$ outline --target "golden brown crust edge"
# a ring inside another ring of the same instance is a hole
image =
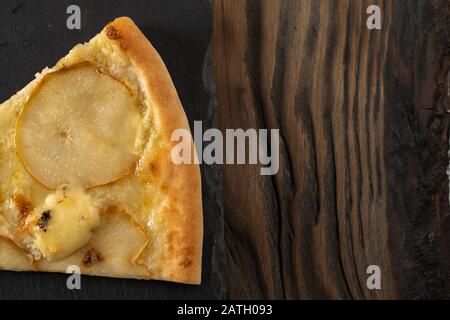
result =
[[[166,236],[167,244],[167,250],[164,260],[164,264],[161,276],[161,280],[173,281],[190,284],[200,284],[201,280],[202,247],[203,237],[203,221],[200,172],[198,164],[191,164],[175,165],[171,159],[171,149],[175,143],[171,143],[171,136],[173,131],[180,128],[189,130],[189,124],[175,88],[164,62],[148,40],[129,17],[121,17],[106,25],[103,31],[110,40],[117,41],[121,48],[127,55],[134,66],[140,73],[141,81],[154,113],[161,138],[168,142],[158,155],[158,165],[163,167],[157,168],[160,184],[168,198],[166,210],[169,218]],[[148,168],[149,172],[155,169]]]

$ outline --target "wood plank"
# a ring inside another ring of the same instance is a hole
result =
[[[339,298],[352,299],[407,298],[450,298],[450,214],[446,174],[449,124],[450,4],[444,0],[363,1],[287,0],[216,0],[213,4],[214,29],[213,52],[220,128],[281,128],[280,171],[275,177],[260,176],[258,166],[226,165],[224,169],[225,227],[230,298]],[[383,30],[368,30],[366,8],[373,4],[380,5],[383,15]],[[368,291],[366,270],[369,265],[379,265],[382,271],[382,290]]]

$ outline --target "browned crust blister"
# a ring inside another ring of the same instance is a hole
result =
[[[160,138],[164,143],[163,147],[159,150],[157,168],[159,177],[157,181],[167,197],[167,205],[165,209],[168,217],[166,234],[167,248],[160,278],[164,280],[174,281],[198,285],[201,281],[201,271],[203,228],[203,221],[201,191],[201,182],[199,166],[194,164],[175,165],[171,159],[171,149],[174,145],[171,141],[172,132],[177,129],[189,129],[189,124],[171,78],[163,61],[155,49],[130,18],[121,17],[108,24],[103,31],[111,41],[116,41],[129,58],[133,65],[139,72],[141,83],[152,108]],[[155,166],[149,165],[147,170],[152,174],[151,169],[155,170]]]

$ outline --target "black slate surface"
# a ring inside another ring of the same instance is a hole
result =
[[[215,101],[212,88],[212,70],[210,64],[209,44],[211,32],[211,19],[210,2],[206,0],[97,1],[89,0],[66,1],[56,0],[42,0],[12,1],[0,0],[0,101],[6,100],[33,79],[35,73],[42,70],[46,66],[51,66],[77,43],[86,42],[103,28],[106,23],[120,16],[130,16],[142,30],[162,56],[171,74],[191,124],[196,120],[202,120],[205,129],[214,125],[215,117]],[[61,274],[0,272],[0,299],[57,298],[105,299],[109,298],[126,299],[192,299],[225,298],[225,291],[223,221],[221,178],[220,168],[212,166],[202,166],[204,218],[205,225],[202,286],[191,286],[155,281],[142,281],[82,276],[82,290],[68,290],[66,286],[67,275]],[[66,26],[67,15],[66,8],[73,3],[81,7],[81,30],[68,30]]]

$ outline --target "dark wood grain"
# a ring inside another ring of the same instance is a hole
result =
[[[280,171],[275,177],[260,176],[258,166],[224,166],[225,230],[228,262],[229,298],[343,298],[347,299],[450,298],[450,218],[448,181],[445,173],[448,162],[450,35],[450,3],[445,0],[354,1],[334,0],[215,0],[213,4],[214,28],[213,45],[220,128],[281,128]],[[368,30],[366,8],[375,3],[383,9],[383,30]],[[368,291],[366,267],[377,264],[382,269],[382,290]]]

